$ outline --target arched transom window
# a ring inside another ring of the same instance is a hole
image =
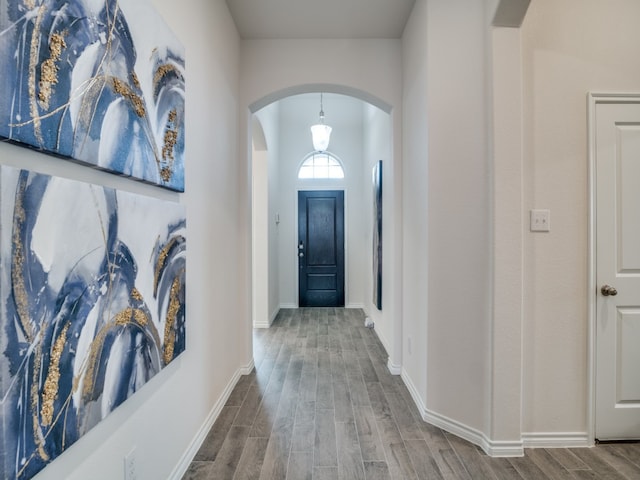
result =
[[[298,179],[344,179],[344,171],[340,160],[329,152],[313,152],[306,157],[301,166],[298,172]]]

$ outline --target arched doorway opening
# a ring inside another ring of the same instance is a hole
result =
[[[375,323],[377,332],[389,354],[389,364],[393,373],[400,373],[401,335],[400,299],[398,290],[400,234],[389,220],[384,230],[383,291],[383,309],[378,310],[374,301],[372,257],[373,243],[373,199],[372,168],[382,159],[385,190],[382,213],[389,219],[401,214],[400,193],[393,185],[400,175],[398,160],[394,158],[392,109],[388,104],[364,92],[339,85],[303,85],[275,92],[250,105],[252,144],[250,161],[252,202],[252,276],[253,328],[267,328],[281,308],[298,308],[298,292],[297,193],[302,190],[338,189],[345,192],[345,230],[346,242],[345,307],[362,308]],[[345,178],[305,179],[298,178],[298,171],[302,163],[313,151],[309,127],[318,121],[320,91],[324,93],[324,110],[327,122],[333,129],[329,151],[342,160]],[[264,139],[264,150],[258,147]]]

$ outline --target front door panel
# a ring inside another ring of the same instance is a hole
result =
[[[311,306],[344,306],[344,191],[300,191],[298,195],[299,229],[298,249],[299,271],[299,303],[300,307]]]

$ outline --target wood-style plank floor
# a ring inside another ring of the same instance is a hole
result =
[[[591,449],[527,449],[523,458],[489,458],[477,447],[422,421],[406,387],[398,376],[392,376],[386,368],[387,354],[374,332],[364,327],[364,313],[358,309],[311,309],[281,310],[271,329],[254,331],[254,352],[256,368],[250,375],[241,378],[182,480],[298,480],[362,480],[395,479],[474,480],[572,480],[595,479],[620,480],[640,479],[640,444],[601,445]]]

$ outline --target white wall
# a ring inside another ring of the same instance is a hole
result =
[[[456,420],[470,427],[486,431],[485,416],[490,380],[488,365],[490,322],[490,188],[487,138],[488,134],[485,80],[485,32],[488,26],[485,22],[483,3],[474,0],[428,2],[427,72],[429,135],[428,154],[429,164],[428,193],[429,317],[427,374],[428,378],[427,407],[434,412]]]
[[[403,250],[402,275],[403,290],[402,295],[402,360],[403,378],[409,386],[416,401],[424,414],[427,398],[427,331],[429,292],[428,285],[428,214],[427,187],[429,179],[428,156],[429,137],[427,111],[428,106],[427,61],[426,51],[427,41],[428,14],[426,1],[417,0],[403,37],[403,133],[402,194],[403,198],[402,233]]]
[[[524,150],[525,184],[523,218],[527,219],[530,208],[547,208],[551,210],[551,233],[535,234],[525,231],[524,403],[523,430],[529,432],[575,433],[585,435],[588,427],[587,421],[587,311],[588,221],[587,92],[640,92],[640,64],[637,60],[640,31],[637,27],[640,16],[640,3],[635,0],[588,1],[578,0],[537,0],[532,2],[522,28],[524,81]]]
[[[252,323],[254,328],[264,328],[270,326],[269,303],[269,217],[268,162],[269,158],[263,131],[259,121],[253,121],[252,136],[252,239]]]
[[[491,90],[487,95],[492,101],[492,115],[493,137],[488,138],[492,143],[492,177],[493,250],[492,293],[493,315],[491,333],[491,415],[490,436],[493,441],[512,442],[509,446],[520,450],[522,446],[521,426],[522,410],[522,337],[523,311],[523,241],[522,194],[523,190],[522,113],[522,72],[520,28],[500,27],[488,32],[492,47],[488,53],[491,58]]]
[[[278,157],[279,159],[279,145],[278,136],[275,138],[271,138],[268,146],[269,150],[268,178],[269,190],[269,236],[268,240],[269,244],[269,305],[270,321],[273,321],[279,310],[280,303],[279,276],[280,278],[279,243],[280,235],[279,220],[276,223],[276,214],[279,218],[280,206],[278,194],[280,189]],[[279,113],[276,106],[272,117],[279,118]]]
[[[362,173],[364,201],[362,215],[366,236],[360,248],[367,247],[361,278],[364,298],[363,299],[365,312],[374,322],[376,331],[387,351],[391,350],[393,335],[393,317],[385,313],[394,311],[393,274],[396,267],[393,260],[395,234],[393,220],[395,215],[393,209],[394,185],[388,180],[393,179],[391,120],[390,115],[376,107],[369,104],[364,104],[364,128]],[[382,311],[378,310],[374,302],[373,285],[373,233],[374,223],[372,170],[378,160],[383,160],[383,215],[382,254],[383,259],[382,272]]]
[[[405,377],[424,408],[425,417],[436,423],[461,426],[466,433],[480,437],[489,433],[491,303],[491,224],[488,128],[488,103],[486,97],[486,53],[485,36],[488,28],[483,3],[474,0],[436,1],[418,0],[404,36],[404,92],[403,193],[404,286],[403,307],[404,360]]]
[[[236,264],[243,262],[238,245],[242,239],[236,189],[238,178],[236,158],[237,152],[238,66],[239,39],[224,2],[193,1],[188,8],[180,8],[167,0],[154,0],[154,4],[186,47],[187,95],[186,193],[182,195],[139,183],[4,143],[0,143],[0,162],[73,179],[96,183],[183,203],[187,209],[188,235],[187,292],[187,350],[132,397],[37,476],[38,480],[56,479],[77,480],[93,479],[116,480],[124,476],[123,457],[136,446],[138,477],[144,479],[179,478],[180,461],[238,370],[250,361],[247,339],[250,335],[247,312],[238,305],[248,305],[240,288],[246,280]]]
[[[279,237],[280,227],[275,218],[280,212],[279,189],[279,103],[274,103],[255,113],[253,124],[259,123],[259,133],[254,130],[252,142],[255,146],[257,132],[263,136],[258,140],[264,140],[264,151],[258,152],[254,150],[252,156],[253,208],[253,270],[254,322],[254,326],[262,328],[269,327],[280,309],[279,260]]]

